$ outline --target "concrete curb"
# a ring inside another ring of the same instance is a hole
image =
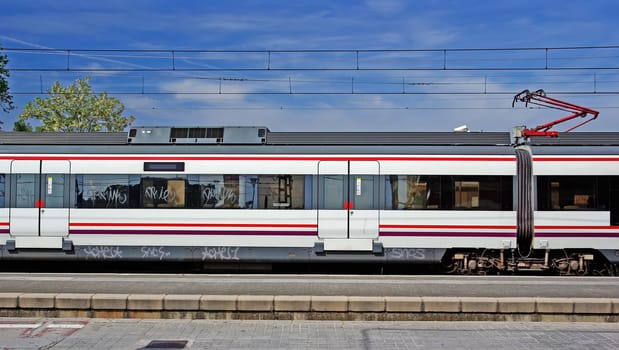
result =
[[[337,296],[235,295],[122,294],[26,293],[0,293],[0,317],[94,317],[117,318],[170,318],[221,319],[278,319],[385,320],[485,320],[508,321],[566,321],[619,322],[619,299],[599,298],[536,298],[442,297],[389,297]]]

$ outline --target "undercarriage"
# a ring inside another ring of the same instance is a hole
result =
[[[479,250],[453,250],[445,255],[447,259],[444,264],[449,274],[473,274],[477,275],[494,274],[512,274],[523,272],[544,273],[565,276],[577,276],[594,275],[615,276],[619,275],[619,269],[617,265],[608,263],[604,257],[600,256],[594,251],[581,250],[577,251],[567,250],[532,250],[525,256],[521,255],[516,249],[483,249]]]

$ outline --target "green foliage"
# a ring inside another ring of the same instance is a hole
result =
[[[15,122],[14,125],[13,131],[22,132],[31,132],[33,131],[31,125],[30,125],[26,122],[23,120],[19,120]]]
[[[78,79],[67,87],[63,87],[57,80],[48,92],[49,97],[45,98],[36,97],[34,101],[27,104],[19,117],[19,127],[27,129],[32,127],[26,121],[31,118],[38,120],[42,125],[35,130],[45,132],[51,131],[60,132],[97,132],[101,131],[116,132],[122,131],[135,120],[134,116],[123,117],[124,107],[118,98],[108,96],[106,92],[95,95],[90,84],[90,76],[83,79]]]
[[[12,100],[13,96],[9,94],[9,88],[7,79],[10,75],[9,70],[5,68],[8,62],[8,59],[6,55],[0,55],[0,107],[3,111],[7,113],[15,108]],[[0,46],[0,52],[2,49]]]

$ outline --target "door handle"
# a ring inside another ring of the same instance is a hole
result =
[[[354,211],[350,211],[350,212],[351,217],[354,213]]]

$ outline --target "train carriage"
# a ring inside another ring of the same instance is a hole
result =
[[[0,258],[7,260],[47,259],[224,262],[259,263],[369,262],[374,263],[446,263],[455,272],[463,273],[526,269],[556,269],[563,273],[587,273],[595,260],[609,264],[619,263],[619,144],[599,146],[530,144],[513,147],[509,133],[333,133],[271,132],[265,127],[172,128],[166,127],[141,127],[124,133],[72,134],[0,133],[0,205]]]

